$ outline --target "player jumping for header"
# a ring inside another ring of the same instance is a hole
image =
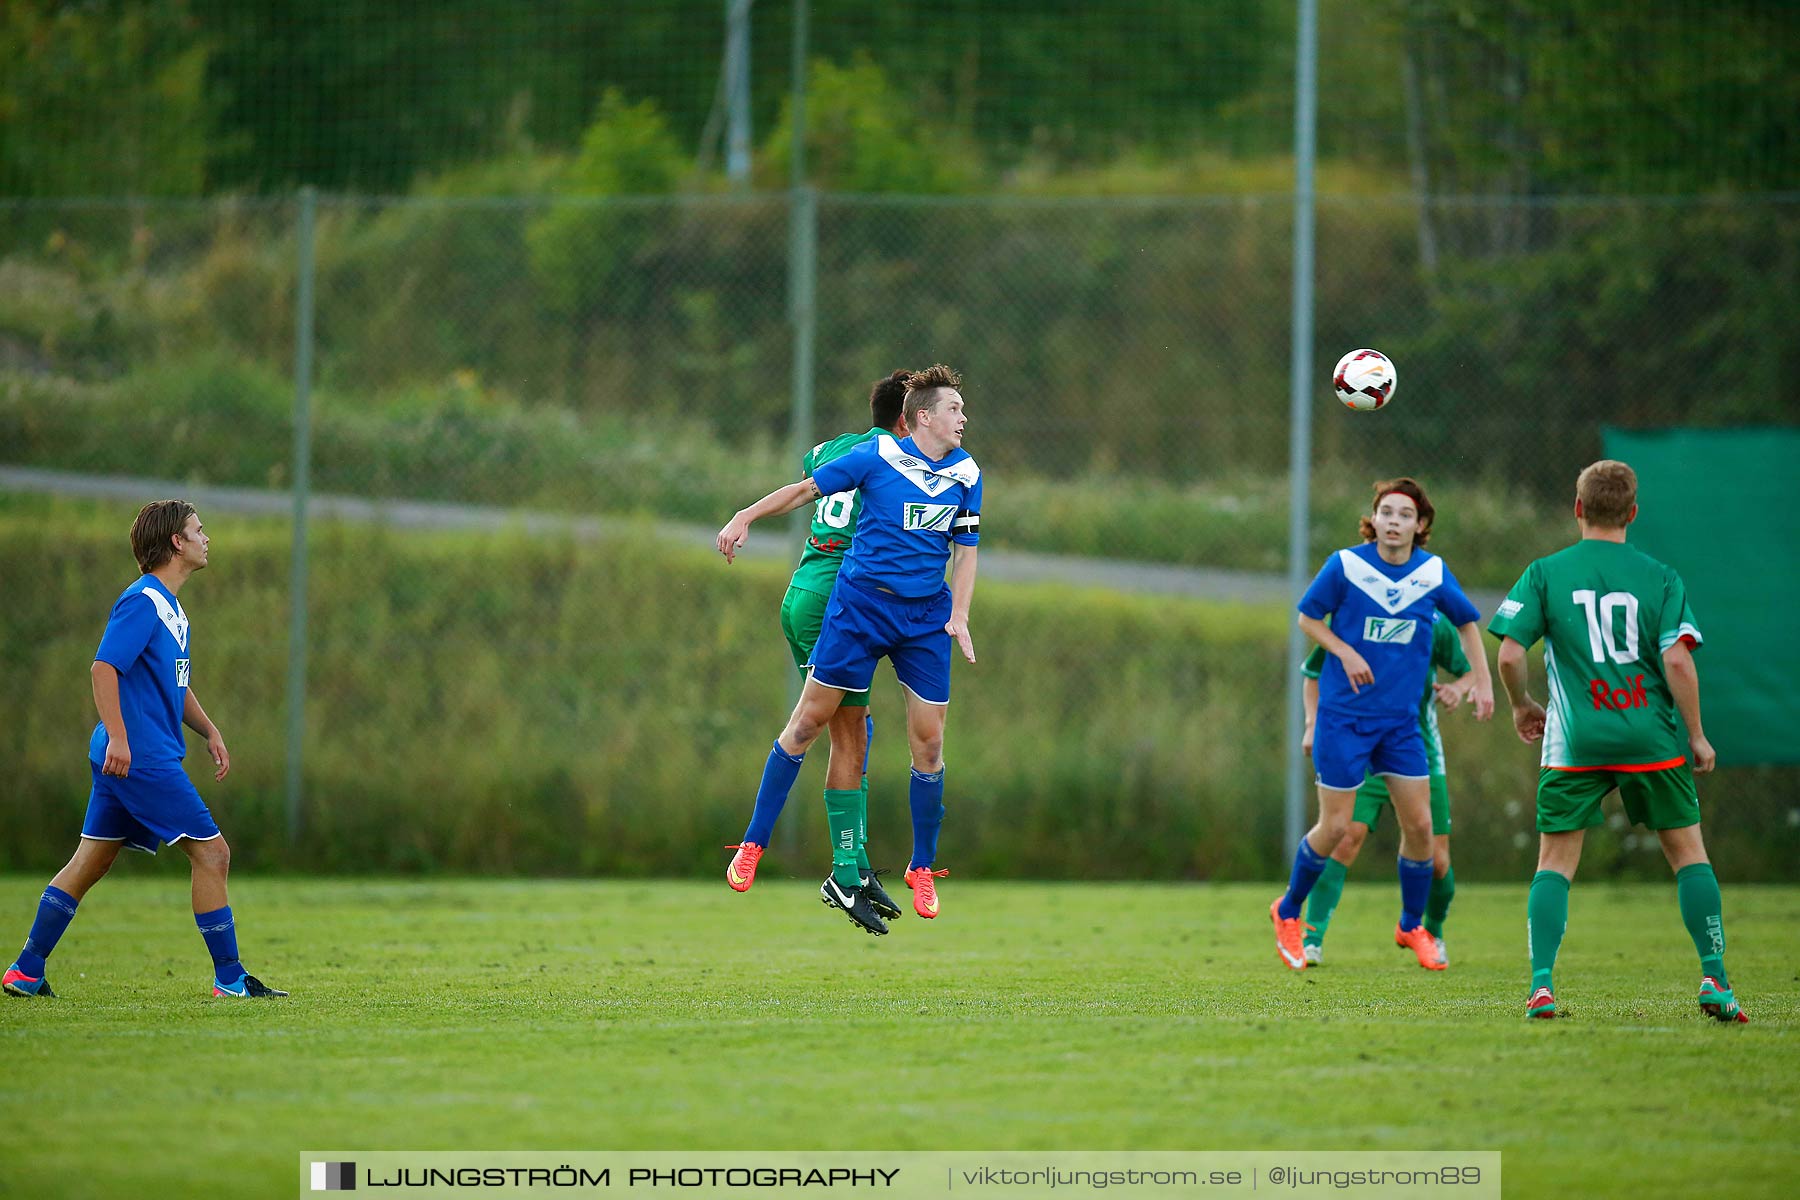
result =
[[[952,639],[970,664],[976,661],[968,624],[976,575],[982,485],[979,467],[961,446],[966,422],[960,377],[944,365],[909,376],[903,409],[911,435],[900,440],[884,434],[815,469],[812,476],[778,490],[744,511],[776,516],[835,493],[858,489],[864,501],[856,538],[847,553],[815,644],[801,698],[767,759],[758,792],[757,809],[790,792],[806,750],[825,728],[847,692],[867,692],[879,658],[888,657],[905,691],[912,766],[909,794],[914,830],[913,854],[906,876],[918,915],[934,919],[939,911],[934,864],[944,809],[943,737],[949,700]],[[862,882],[857,843],[860,815],[848,805],[829,814],[833,851],[833,872],[821,886],[821,898],[870,933],[887,933],[887,926]],[[729,563],[747,536],[749,521],[735,519],[719,533],[716,544]],[[950,564],[950,583],[944,581],[946,559]]]
[[[815,502],[811,530],[781,606],[781,624],[797,668],[804,677],[844,558],[854,540],[863,502],[859,490],[823,496]],[[876,910],[886,919],[897,919],[902,913],[880,883],[881,871],[872,866],[867,854],[868,755],[874,728],[868,709],[870,692],[847,692],[827,725],[830,750],[824,799],[828,814],[855,803],[859,817],[857,852],[864,885]],[[908,435],[903,409],[910,371],[898,370],[872,384],[869,398],[872,426],[865,433],[847,433],[816,446],[803,457],[803,472],[809,478],[816,468],[886,434],[898,440]],[[740,844],[726,847],[736,851],[726,869],[727,885],[739,892],[750,890],[787,795],[760,795]],[[727,530],[743,528],[763,517],[766,499],[735,515]]]

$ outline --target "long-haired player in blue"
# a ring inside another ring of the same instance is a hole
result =
[[[249,975],[239,960],[234,918],[226,896],[229,852],[222,834],[181,764],[186,752],[183,724],[204,738],[217,782],[227,775],[231,761],[222,736],[191,688],[191,632],[189,619],[177,597],[188,578],[208,565],[210,541],[192,504],[167,499],[142,506],[130,530],[131,547],[142,573],[115,601],[91,668],[92,691],[100,717],[89,742],[92,789],[77,851],[45,890],[23,949],[0,981],[9,995],[53,997],[44,966],[88,890],[108,872],[123,845],[152,855],[163,842],[179,847],[191,861],[194,918],[214,964],[212,995],[237,999],[286,996]]]
[[[1440,970],[1445,966],[1422,920],[1433,881],[1433,832],[1430,812],[1429,767],[1417,710],[1430,671],[1433,623],[1441,616],[1453,623],[1474,675],[1473,701],[1477,720],[1491,719],[1494,703],[1492,680],[1479,633],[1480,614],[1441,559],[1423,549],[1436,513],[1420,483],[1403,477],[1375,484],[1371,515],[1361,519],[1365,543],[1337,551],[1326,561],[1299,604],[1299,627],[1329,654],[1319,681],[1319,705],[1313,745],[1320,809],[1319,820],[1300,841],[1287,890],[1269,907],[1281,960],[1293,970],[1304,970],[1302,905],[1349,826],[1357,792],[1367,773],[1385,778],[1401,832],[1398,868],[1402,909],[1395,944],[1413,950],[1422,968]]]
[[[778,489],[741,512],[718,534],[717,547],[729,562],[744,543],[751,521],[792,511],[823,496],[857,489],[863,503],[856,536],[844,559],[812,653],[801,698],[767,759],[755,806],[760,811],[784,803],[808,748],[827,727],[847,693],[868,691],[878,659],[888,657],[905,692],[912,769],[909,793],[915,844],[906,877],[918,916],[934,919],[939,911],[934,864],[944,809],[943,737],[950,694],[951,643],[955,642],[968,662],[976,662],[968,622],[975,581],[982,485],[979,467],[961,446],[966,420],[958,373],[941,364],[909,376],[902,411],[911,436],[898,438],[883,434],[814,469],[811,477]],[[866,890],[859,860],[860,811],[849,802],[828,809],[833,851],[833,871],[821,886],[821,898],[868,932],[884,935],[888,927]]]

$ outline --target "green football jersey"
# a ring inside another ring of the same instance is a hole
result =
[[[810,532],[790,586],[824,595],[832,593],[844,555],[853,539],[862,504],[859,492],[854,490],[823,496],[815,502]],[[888,431],[877,427],[860,434],[845,434],[814,447],[803,458],[804,475],[810,478],[817,467]]]
[[[1459,678],[1469,673],[1472,668],[1462,648],[1456,627],[1449,620],[1440,617],[1432,625],[1431,667],[1420,704],[1420,727],[1425,740],[1430,771],[1434,774],[1446,773],[1435,701],[1435,686],[1437,670],[1442,669]],[[1317,680],[1322,672],[1327,652],[1322,646],[1315,645],[1303,663],[1302,671],[1305,676]]]
[[[1531,563],[1489,623],[1489,632],[1529,647],[1544,639],[1549,691],[1541,765],[1548,768],[1640,768],[1678,765],[1687,754],[1660,654],[1684,637],[1697,647],[1702,640],[1683,582],[1675,571],[1625,543],[1587,538],[1557,553]]]

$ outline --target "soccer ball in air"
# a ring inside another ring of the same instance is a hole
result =
[[[1334,371],[1333,382],[1337,397],[1349,408],[1359,411],[1371,411],[1382,408],[1392,399],[1396,386],[1396,371],[1391,361],[1378,351],[1365,348],[1351,351],[1340,359]]]

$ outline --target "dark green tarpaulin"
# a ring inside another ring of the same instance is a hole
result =
[[[1731,430],[1605,430],[1606,456],[1628,462],[1638,474],[1640,515],[1629,531],[1629,541],[1682,574],[1705,641],[1697,655],[1705,729],[1724,766],[1800,762],[1800,428]]]

